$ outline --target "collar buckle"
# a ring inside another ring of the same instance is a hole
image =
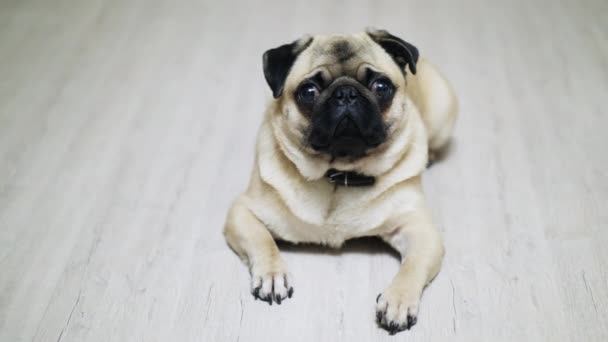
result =
[[[365,175],[350,171],[339,171],[335,169],[329,169],[325,175],[329,183],[340,185],[345,187],[354,186],[372,186],[375,182],[375,177]]]

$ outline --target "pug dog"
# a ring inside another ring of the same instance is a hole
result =
[[[338,247],[351,238],[378,236],[400,253],[402,261],[399,271],[386,289],[377,297],[375,310],[378,325],[393,334],[416,325],[420,299],[424,288],[439,273],[444,251],[441,237],[433,223],[421,188],[421,176],[431,156],[436,155],[448,143],[457,115],[457,101],[451,87],[437,69],[420,56],[415,46],[383,30],[369,29],[359,34],[306,36],[291,43],[266,51],[263,56],[264,75],[273,95],[257,137],[255,162],[248,187],[233,203],[228,214],[224,232],[228,245],[250,266],[252,295],[267,302],[280,304],[292,296],[294,283],[275,241],[282,240],[294,243],[314,243]]]

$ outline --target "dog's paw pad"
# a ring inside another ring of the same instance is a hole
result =
[[[288,274],[281,272],[270,272],[264,274],[252,276],[252,293],[255,299],[259,299],[268,302],[271,306],[273,302],[280,305],[286,298],[291,298],[294,292],[291,278]]]
[[[410,296],[393,294],[388,291],[377,296],[376,319],[378,325],[389,332],[389,334],[393,335],[404,330],[408,330],[415,325],[417,321],[418,307],[419,300],[417,296]]]

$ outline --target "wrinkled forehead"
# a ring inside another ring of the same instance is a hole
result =
[[[335,78],[342,76],[349,76],[357,78],[365,67],[370,67],[380,71],[394,68],[388,55],[364,33],[359,34],[345,35],[321,35],[315,36],[311,44],[301,55],[298,59],[290,72],[292,80],[300,80],[312,74],[322,71],[326,77]]]
[[[330,36],[316,36],[310,47],[310,68],[313,69],[322,66],[326,66],[335,75],[342,74],[348,74],[355,71],[363,62],[373,62],[374,58],[373,51],[370,41],[360,36],[355,36],[334,35]]]

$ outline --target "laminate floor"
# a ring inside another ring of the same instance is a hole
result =
[[[533,1],[266,1],[262,2],[126,0],[0,0],[0,342],[39,341],[608,341],[608,111],[608,1]],[[415,44],[452,82],[460,98],[461,112],[450,154],[424,174],[425,191],[436,222],[444,237],[447,252],[442,271],[424,294],[417,326],[392,338],[374,324],[374,301],[398,269],[398,261],[387,247],[376,241],[354,241],[339,252],[310,246],[282,247],[296,285],[294,298],[280,306],[271,306],[251,298],[247,269],[226,245],[221,232],[229,202],[246,186],[253,159],[253,142],[270,92],[262,77],[261,53],[307,33],[360,31],[366,26],[382,27]]]

